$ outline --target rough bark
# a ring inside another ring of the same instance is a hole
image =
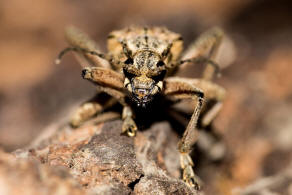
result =
[[[1,189],[10,194],[54,194],[162,194],[200,194],[188,186],[180,179],[179,158],[176,145],[178,140],[177,136],[166,121],[154,124],[150,129],[138,133],[134,139],[120,134],[122,121],[118,120],[96,125],[89,124],[77,129],[72,129],[67,126],[60,129],[54,127],[48,130],[27,149],[14,151],[13,155],[2,153],[0,155],[0,182],[5,187]],[[19,188],[12,187],[15,185],[19,186]]]

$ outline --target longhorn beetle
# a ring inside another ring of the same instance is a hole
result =
[[[163,27],[131,27],[111,32],[107,38],[108,54],[101,53],[95,43],[86,35],[74,27],[67,29],[67,37],[71,46],[63,50],[59,55],[56,63],[60,63],[62,56],[69,51],[74,51],[82,62],[91,63],[96,66],[86,67],[82,70],[82,77],[90,81],[95,84],[99,91],[106,93],[123,106],[122,119],[123,119],[122,132],[131,137],[136,135],[137,127],[133,118],[134,116],[133,110],[130,105],[126,100],[127,97],[139,107],[146,107],[151,106],[151,101],[159,94],[176,100],[177,101],[190,98],[196,102],[194,111],[181,139],[178,144],[178,148],[180,155],[181,168],[183,169],[183,180],[190,186],[199,188],[193,169],[193,163],[189,154],[193,145],[197,138],[197,122],[204,103],[204,99],[217,101],[215,105],[209,109],[202,120],[202,125],[208,125],[214,118],[220,110],[225,94],[225,90],[211,81],[219,69],[218,65],[213,61],[216,55],[223,36],[222,30],[218,28],[214,28],[204,33],[183,52],[183,41],[181,36]],[[112,103],[103,103],[91,100],[80,106],[71,119],[71,125],[75,127],[79,126],[88,119],[103,111],[103,110]],[[189,64],[195,63],[204,63],[206,66],[201,79],[174,77],[175,70],[183,69]]]

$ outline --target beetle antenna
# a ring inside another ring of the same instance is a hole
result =
[[[204,57],[196,57],[194,58],[193,58],[182,60],[179,62],[179,66],[180,65],[187,62],[192,63],[206,63],[212,65],[215,69],[216,74],[219,78],[221,76],[220,69],[219,65],[215,62],[214,61]]]
[[[62,58],[66,53],[71,51],[76,52],[86,53],[89,54],[97,56],[103,59],[107,60],[106,56],[104,54],[93,51],[88,50],[83,48],[73,47],[69,47],[67,48],[66,48],[60,52],[55,62],[56,64],[60,64]]]
[[[127,58],[131,58],[132,57],[132,53],[130,49],[128,47],[127,42],[126,44],[125,40],[124,40],[120,42],[122,46],[123,50],[123,52],[126,56]]]

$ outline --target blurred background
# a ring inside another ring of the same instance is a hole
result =
[[[0,147],[7,151],[11,151],[25,146],[54,121],[70,114],[69,110],[75,105],[91,97],[95,92],[94,87],[89,83],[81,79],[80,72],[81,68],[77,61],[70,54],[65,57],[60,65],[55,65],[54,61],[59,51],[67,46],[64,36],[64,28],[69,25],[74,25],[86,32],[105,50],[107,34],[111,31],[134,24],[159,25],[165,26],[171,30],[182,34],[186,46],[201,33],[211,27],[216,26],[222,27],[234,44],[221,52],[231,53],[235,58],[230,66],[222,70],[222,77],[215,81],[227,89],[228,95],[222,111],[216,120],[214,125],[217,132],[227,145],[227,158],[222,162],[215,163],[200,161],[198,174],[208,185],[207,194],[228,194],[236,187],[242,187],[262,177],[275,175],[291,167],[292,153],[292,18],[292,2],[288,0],[232,0],[198,0],[186,1],[164,0],[149,0],[145,1],[137,0],[109,0],[105,1],[97,0],[52,0],[48,1],[30,0],[23,1],[15,0],[0,1]],[[186,76],[197,75],[198,67],[192,67]],[[292,194],[292,184],[288,189]]]

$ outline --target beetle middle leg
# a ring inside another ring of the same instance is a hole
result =
[[[198,87],[204,91],[205,97],[207,101],[210,100],[215,100],[216,103],[209,109],[206,112],[202,118],[202,125],[205,126],[209,125],[217,115],[221,109],[222,105],[222,101],[224,100],[226,92],[225,89],[218,85],[210,81],[203,79],[184,79],[188,82],[197,87]]]
[[[74,126],[74,128],[79,126],[94,116],[100,113],[104,110],[115,104],[117,102],[114,98],[106,96],[108,95],[103,93],[99,93],[89,100],[85,102],[79,107],[77,109],[72,116],[71,119],[70,123],[73,128]]]
[[[124,107],[123,110],[122,118],[123,120],[122,133],[126,133],[131,137],[135,135],[137,130],[137,128],[136,124],[133,119],[133,115],[132,110],[125,100],[124,85],[124,76],[119,73],[109,69],[98,67],[88,67],[84,69],[83,68],[82,74],[83,78],[88,80],[94,83],[99,91],[105,92],[106,93],[114,98]]]
[[[219,66],[216,64],[215,59],[222,41],[224,34],[221,28],[215,27],[200,35],[198,39],[192,44],[189,47],[183,55],[181,62],[185,62],[178,69],[183,69],[187,67],[191,62],[196,62],[196,59],[205,58],[206,67],[203,73],[201,81],[196,81],[195,85],[197,86],[200,84],[205,86],[198,86],[207,93],[207,91],[211,93],[217,92],[221,92],[221,95],[217,95],[216,97],[206,99],[215,99],[216,103],[211,107],[207,111],[205,115],[203,116],[202,125],[205,126],[209,125],[214,119],[220,111],[222,106],[222,102],[224,98],[224,90],[219,86],[214,84],[210,84],[215,75],[216,72],[218,72]]]

